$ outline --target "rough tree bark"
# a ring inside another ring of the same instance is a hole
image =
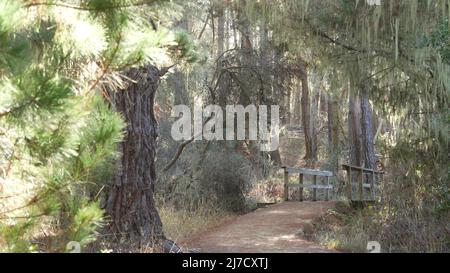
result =
[[[357,166],[361,166],[362,160],[361,136],[360,110],[359,101],[355,99],[354,95],[350,93],[349,98],[348,126],[349,143],[348,143],[350,150],[350,164]]]
[[[372,115],[372,111],[371,106],[369,100],[367,87],[363,86],[360,93],[361,99],[360,97],[361,103],[361,122],[362,144],[365,168],[375,169],[376,162],[376,158],[374,148],[373,120]]]
[[[134,82],[129,82],[127,88],[110,94],[113,105],[123,116],[127,124],[125,140],[118,146],[122,157],[118,161],[118,169],[107,200],[106,209],[112,219],[111,228],[113,233],[123,236],[140,245],[144,243],[164,238],[162,224],[154,202],[154,184],[156,179],[155,166],[156,141],[157,137],[157,123],[153,110],[155,94],[159,84],[162,72],[152,65],[148,65],[142,68],[129,70],[126,74]]]

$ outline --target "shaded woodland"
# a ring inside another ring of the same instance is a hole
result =
[[[448,162],[448,101],[450,86],[450,9],[448,0],[401,0],[381,1],[381,6],[355,0],[222,0],[125,0],[21,1],[0,0],[0,252],[65,252],[68,242],[75,241],[87,252],[161,252],[171,239],[181,246],[192,237],[237,215],[253,211],[262,203],[283,202],[283,166],[329,171],[333,173],[330,199],[347,205],[318,224],[313,240],[329,247],[357,252],[365,250],[367,241],[379,241],[388,252],[448,252],[450,240]],[[196,103],[225,107],[229,105],[278,105],[280,109],[279,149],[268,152],[260,151],[258,141],[244,140],[174,140],[170,132],[176,118],[171,113],[174,105],[186,105],[192,109]],[[377,183],[376,201],[358,206],[352,205],[345,192],[348,179],[342,163],[384,172],[384,179]],[[311,192],[305,189],[305,199],[311,199]]]

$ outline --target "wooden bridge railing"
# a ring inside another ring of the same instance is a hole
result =
[[[288,202],[289,196],[289,188],[299,188],[299,202],[303,201],[303,189],[308,188],[313,189],[313,198],[312,196],[313,201],[317,201],[317,189],[326,189],[326,200],[329,201],[329,191],[334,188],[329,183],[329,177],[333,177],[333,173],[328,171],[322,171],[302,168],[298,168],[282,167],[284,170],[284,200]],[[293,174],[291,173],[299,174],[299,183],[293,184],[295,183],[289,183],[289,174]],[[304,184],[303,181],[304,175],[309,175],[313,177],[313,184]],[[325,184],[321,185],[317,184],[317,177],[321,178],[325,180]]]
[[[366,168],[362,167],[354,166],[346,164],[342,164],[343,169],[347,171],[347,196],[348,200],[357,201],[375,201],[375,192],[376,178],[379,181],[383,179],[384,172]],[[359,200],[355,199],[352,194],[352,182],[353,180],[352,173],[357,173],[359,178],[358,189]],[[364,188],[370,188],[370,196],[369,200],[364,200]],[[368,177],[369,183],[365,183],[365,175],[363,174],[370,175]]]

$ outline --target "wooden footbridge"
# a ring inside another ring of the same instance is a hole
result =
[[[283,202],[262,207],[247,214],[241,215],[236,218],[200,235],[187,243],[188,248],[200,252],[243,252],[247,253],[268,252],[286,252],[290,253],[299,252],[336,252],[336,250],[327,248],[309,240],[313,232],[312,224],[315,219],[323,215],[329,210],[335,208],[338,203],[339,197],[334,191],[339,183],[345,187],[339,187],[341,194],[346,195],[349,201],[368,201],[375,200],[377,185],[382,178],[383,172],[347,165],[342,165],[347,174],[347,179],[337,182],[336,175],[332,172],[328,171],[299,168],[283,167],[284,173],[284,200],[289,201],[289,189],[298,189],[298,200],[304,201],[303,190],[307,189],[312,201],[299,202]],[[364,194],[366,188],[371,190],[366,199]],[[327,201],[319,201],[322,197]]]
[[[289,190],[293,188],[297,188],[298,199],[300,202],[304,200],[304,189],[312,189],[312,201],[317,201],[318,191],[324,191],[325,201],[329,201],[331,194],[337,185],[330,183],[331,178],[336,177],[336,175],[329,171],[318,170],[302,168],[294,168],[285,166],[281,168],[284,170],[284,200],[289,201]],[[344,185],[345,192],[337,194],[343,194],[351,201],[360,201],[371,202],[376,200],[376,195],[377,189],[383,178],[384,172],[372,169],[344,164],[341,166],[346,173],[347,180],[343,181],[339,181],[338,179],[332,179]],[[290,175],[298,175],[298,183],[291,183]],[[306,183],[308,177],[312,179],[309,179],[310,183]],[[369,190],[368,194],[365,193]]]

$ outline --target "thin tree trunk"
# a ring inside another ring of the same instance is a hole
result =
[[[317,137],[318,132],[317,131],[318,123],[319,105],[320,93],[317,89],[313,92],[315,93],[313,98],[311,112],[311,159],[313,162],[317,161],[318,153],[318,135]]]
[[[218,86],[218,99],[217,103],[223,107],[227,104],[227,86],[226,88],[227,75],[221,72],[224,67],[223,64],[223,59],[225,40],[225,15],[223,6],[220,6],[218,12],[217,36],[218,37],[217,42],[217,49],[218,49],[217,53],[218,61],[217,59],[219,74],[220,74]]]
[[[234,9],[232,7],[230,10],[231,19],[233,23],[232,22],[231,28],[232,26],[233,40],[234,44],[234,48],[238,48],[238,33],[236,25],[236,13]]]
[[[232,18],[230,18],[231,14],[229,10],[230,9],[225,9],[224,13],[225,17],[225,49],[227,52],[230,48],[230,42],[229,44],[230,36],[230,20],[231,22]]]
[[[220,6],[218,12],[217,10],[218,16],[217,35],[218,40],[217,44],[218,48],[217,55],[220,56],[222,55],[224,51],[225,31],[225,15],[224,10],[222,6]]]
[[[320,108],[320,113],[325,115],[327,113],[328,101],[326,93],[321,91],[320,94],[320,105],[319,110]]]
[[[140,244],[164,238],[161,220],[155,206],[154,196],[154,184],[156,179],[155,166],[155,159],[157,132],[157,123],[153,110],[155,94],[160,82],[160,71],[151,64],[142,68],[129,70],[126,75],[135,82],[130,82],[127,88],[111,94],[113,105],[123,116],[127,124],[125,140],[118,146],[121,158],[118,162],[118,169],[108,197],[106,208],[112,220],[111,226],[112,232]]]
[[[329,156],[332,160],[333,171],[338,171],[338,158],[336,153],[338,152],[339,138],[339,106],[336,99],[332,94],[328,98],[328,105],[327,109],[328,119],[328,138],[329,152]]]
[[[291,125],[292,123],[292,112],[291,107],[292,93],[292,89],[289,85],[285,88],[286,92],[285,107],[286,119],[285,123]],[[282,76],[280,86],[282,86],[284,89],[284,80],[285,82],[284,76]]]
[[[306,63],[302,59],[300,62],[300,78],[302,85],[301,107],[302,119],[302,124],[304,129],[305,143],[305,160],[309,160],[313,159],[312,138],[311,118],[310,103],[309,92],[308,79]]]
[[[300,88],[296,89],[299,91],[295,92],[293,97],[294,101],[293,116],[292,115],[293,122],[296,126],[297,125],[301,123],[301,119],[302,103],[301,105],[302,97],[302,92]],[[300,81],[299,86],[299,88],[302,83],[302,81]]]

